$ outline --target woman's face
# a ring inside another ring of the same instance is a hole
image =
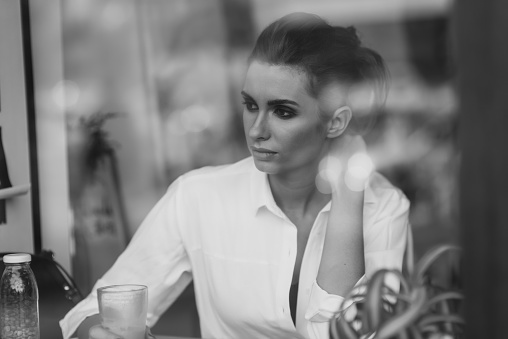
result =
[[[318,101],[307,93],[307,78],[304,73],[286,66],[276,66],[254,61],[249,67],[247,73],[242,92],[244,101],[243,120],[247,143],[258,169],[269,174],[283,175],[300,172],[304,173],[316,168],[324,153],[327,137],[327,123],[319,113]]]

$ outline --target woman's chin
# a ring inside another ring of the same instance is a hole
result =
[[[256,160],[254,157],[254,163],[257,169],[262,172],[269,174],[274,174],[278,173],[278,169],[276,165],[275,164],[270,162]]]

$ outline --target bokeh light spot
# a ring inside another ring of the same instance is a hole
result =
[[[354,171],[356,171],[360,173],[366,173],[366,175],[370,175],[374,168],[374,165],[372,159],[365,153],[357,153],[350,157],[348,161],[348,169]]]
[[[364,190],[369,178],[371,174],[374,169],[374,165],[371,159],[367,154],[363,153],[355,153],[348,161],[348,166],[345,178],[345,181],[348,188],[354,191],[359,191]]]
[[[130,17],[131,13],[130,9],[127,4],[120,2],[110,2],[104,9],[102,13],[102,22],[105,28],[112,30],[120,28],[127,22]]]
[[[329,171],[333,173],[338,173],[341,169],[342,165],[340,161],[337,157],[330,155],[328,155],[321,160],[319,166],[319,170],[324,170]]]
[[[210,127],[211,121],[211,112],[203,106],[197,105],[192,105],[180,112],[180,119],[183,129],[188,132],[195,133],[201,132]]]
[[[68,80],[64,80],[56,83],[52,89],[51,94],[53,101],[59,108],[64,109],[68,109],[75,105],[79,101],[81,92],[79,86],[75,82]]]
[[[328,170],[325,169],[318,172],[315,182],[318,191],[324,194],[330,194],[334,191],[334,187],[331,183],[331,179],[333,178],[334,174],[332,171]]]

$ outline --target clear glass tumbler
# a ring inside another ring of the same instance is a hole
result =
[[[147,287],[143,285],[138,285],[128,284],[126,285],[115,285],[102,287],[97,290],[98,296],[99,311],[101,319],[101,325],[106,329],[120,336],[125,339],[144,339],[146,327],[147,309]]]

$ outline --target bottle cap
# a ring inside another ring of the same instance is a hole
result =
[[[7,264],[30,262],[31,262],[31,255],[26,253],[17,253],[15,254],[8,254],[3,256],[3,262]]]

